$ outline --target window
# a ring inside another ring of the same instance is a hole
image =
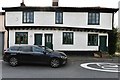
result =
[[[98,46],[98,34],[88,34],[88,46]]]
[[[100,13],[88,13],[88,25],[99,25],[100,23]]]
[[[30,11],[26,12],[28,11],[24,11],[23,14],[23,23],[34,23],[34,12]]]
[[[25,52],[32,52],[32,47],[30,46],[22,46],[22,48],[21,46],[19,50]]]
[[[38,47],[33,47],[33,52],[43,52],[44,50],[42,48]]]
[[[28,44],[28,32],[16,32],[15,35],[15,44]]]
[[[73,44],[73,32],[63,32],[63,44]]]
[[[19,49],[19,47],[15,46],[13,46],[9,48],[9,51],[18,51]]]
[[[63,24],[63,12],[56,12],[55,15],[55,23],[58,24]]]

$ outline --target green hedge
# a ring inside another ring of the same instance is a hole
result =
[[[116,47],[117,45],[117,50],[115,51],[120,52],[120,32],[118,32],[117,35],[117,43]]]
[[[108,47],[109,45],[108,52],[111,56],[112,55],[116,52],[117,46],[116,48],[117,38],[117,29],[113,28],[113,30],[109,32],[109,36]]]

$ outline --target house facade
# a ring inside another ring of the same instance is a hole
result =
[[[119,9],[118,14],[118,30],[120,33],[120,0],[118,4]]]
[[[114,19],[114,13],[118,11],[118,9],[111,8],[91,7],[59,7],[57,2],[56,2],[50,7],[33,7],[22,5],[19,7],[5,7],[1,9],[5,10],[5,27],[8,31],[8,42],[8,47],[15,45],[22,45],[26,44],[33,45],[39,45],[46,46],[53,49],[70,53],[70,52],[74,53],[81,52],[86,52],[103,51],[107,51],[108,45],[108,32],[112,30]]]

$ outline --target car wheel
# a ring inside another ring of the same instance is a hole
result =
[[[55,68],[59,67],[60,63],[59,59],[55,58],[53,58],[50,63],[51,67]]]
[[[18,65],[18,59],[14,57],[11,57],[9,61],[10,66],[13,66],[14,67]]]

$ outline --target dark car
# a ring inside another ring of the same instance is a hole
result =
[[[33,45],[23,45],[25,46],[20,45],[18,46],[12,46],[5,51],[4,52],[3,56],[3,60],[7,62],[12,66],[16,66],[21,63],[36,63],[49,64],[50,66],[55,68],[56,67],[60,67],[58,66],[63,65],[67,63],[67,55],[65,53],[61,52],[55,51],[46,47]]]

